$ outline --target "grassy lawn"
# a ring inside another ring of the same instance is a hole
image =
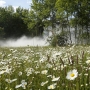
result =
[[[18,48],[10,47],[0,47],[0,90],[25,90],[23,89],[30,90],[47,90],[51,89],[56,90],[90,90],[90,51],[90,46],[76,46],[58,47],[55,48],[51,47],[31,47],[27,46],[29,47],[16,47]]]

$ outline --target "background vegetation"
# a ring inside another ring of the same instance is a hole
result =
[[[22,36],[22,35],[33,36],[38,36],[42,35],[44,30],[46,30],[48,26],[50,26],[52,27],[51,32],[52,30],[53,35],[55,35],[57,29],[57,25],[59,26],[58,30],[63,32],[66,31],[67,31],[67,33],[66,35],[70,41],[71,44],[72,42],[71,36],[72,28],[74,31],[75,43],[78,43],[83,44],[85,41],[87,45],[88,44],[90,43],[90,9],[90,1],[88,0],[72,0],[74,1],[68,0],[32,0],[32,4],[31,5],[30,10],[19,7],[15,11],[13,7],[11,6],[4,7],[0,7],[0,38],[4,38],[17,37],[15,38]]]

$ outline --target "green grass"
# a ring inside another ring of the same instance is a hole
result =
[[[12,47],[10,48],[4,47],[0,47],[0,90],[24,90],[22,89],[31,90],[47,90],[50,88],[54,89],[55,90],[90,90],[90,60],[90,46],[68,46],[66,47],[55,47],[57,48],[49,47],[20,47],[16,48]],[[77,70],[77,75],[74,79],[74,80],[67,79],[67,73],[71,71],[72,70]],[[54,80],[53,82],[53,79],[57,79],[56,81]],[[50,86],[51,85],[53,86]]]

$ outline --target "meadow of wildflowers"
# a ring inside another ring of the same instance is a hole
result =
[[[0,90],[53,90],[90,90],[90,46],[76,46],[58,47],[55,48],[51,47],[31,47],[27,46],[29,47],[16,47],[18,48],[10,47],[0,47]]]

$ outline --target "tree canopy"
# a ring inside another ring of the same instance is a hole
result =
[[[90,1],[88,0],[54,0],[32,0],[32,3],[30,9],[31,10],[22,8],[19,6],[14,12],[14,8],[11,6],[4,7],[0,7],[0,37],[6,37],[4,38],[15,37],[19,37],[23,35],[34,36],[38,36],[42,35],[44,30],[49,26],[51,26],[53,30],[51,31],[55,31],[57,24],[60,28],[59,27],[59,31],[66,31],[66,29],[68,33],[67,34],[70,40],[71,40],[71,32],[73,27],[74,29],[74,36],[77,41],[75,42],[83,43],[83,40],[86,40],[88,44],[90,37]]]

